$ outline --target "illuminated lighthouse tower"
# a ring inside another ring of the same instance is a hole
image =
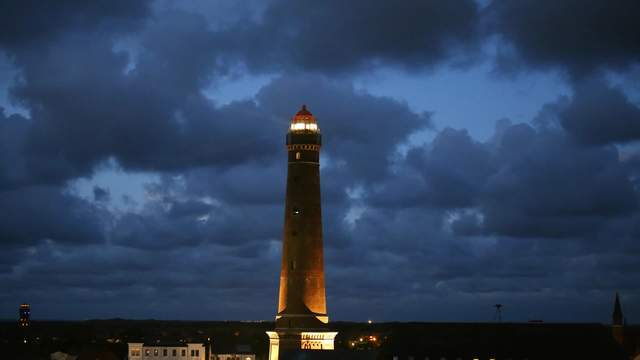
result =
[[[321,134],[315,118],[303,105],[301,110],[294,116],[287,136],[288,170],[285,207],[282,264],[280,279],[279,302],[275,332],[267,332],[270,338],[270,359],[277,359],[279,350],[307,349],[312,350],[333,350],[334,337],[338,334],[327,330],[328,319],[326,304],[323,261],[323,246],[320,189],[319,156],[321,141]]]

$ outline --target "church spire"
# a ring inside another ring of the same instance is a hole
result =
[[[616,292],[615,300],[614,309],[612,316],[612,325],[616,326],[620,326],[624,325],[624,317],[622,311],[618,292]]]

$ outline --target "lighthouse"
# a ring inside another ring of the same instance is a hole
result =
[[[333,350],[336,333],[328,330],[328,320],[325,289],[323,251],[322,220],[320,188],[320,150],[322,143],[322,137],[316,119],[303,104],[301,109],[293,117],[286,137],[287,159],[288,163],[284,220],[284,224],[278,310],[276,317],[276,330],[267,332],[270,339],[270,360],[277,359],[279,351],[296,350]]]

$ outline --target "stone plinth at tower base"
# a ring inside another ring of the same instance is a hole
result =
[[[267,334],[270,342],[269,347],[269,360],[278,360],[281,355],[289,352],[310,351],[334,350],[334,339],[338,332],[322,331],[312,331],[297,329],[277,329],[274,331],[268,331]]]

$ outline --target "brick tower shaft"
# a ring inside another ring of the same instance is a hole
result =
[[[319,162],[319,155],[321,143],[321,135],[314,116],[304,106],[293,118],[290,129],[287,134],[288,168],[285,207],[282,262],[280,281],[278,313],[276,319],[276,328],[285,329],[323,329],[328,321],[326,306],[323,259],[323,246]]]

